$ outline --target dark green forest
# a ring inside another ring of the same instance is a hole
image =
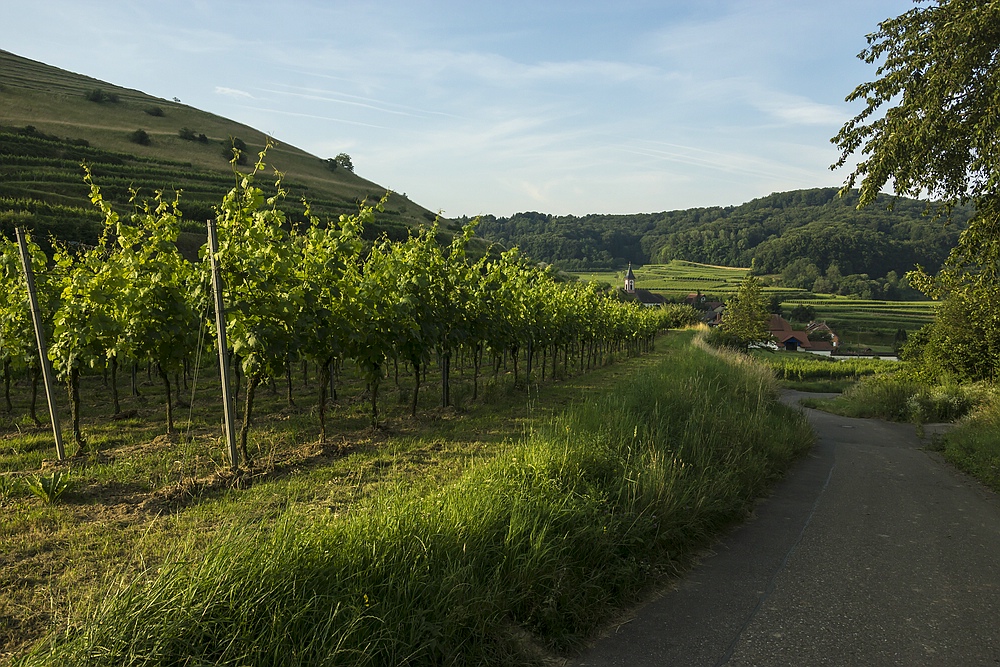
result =
[[[782,274],[783,284],[824,292],[839,292],[891,298],[887,290],[918,264],[933,272],[941,266],[972,213],[966,208],[953,210],[949,219],[937,215],[921,201],[883,196],[873,205],[857,211],[857,192],[841,197],[835,187],[777,193],[734,207],[714,207],[631,215],[554,216],[535,212],[520,213],[508,218],[483,216],[478,232],[485,237],[521,249],[524,254],[567,270],[613,270],[634,264],[661,263],[676,259],[727,266],[753,267],[758,274]]]

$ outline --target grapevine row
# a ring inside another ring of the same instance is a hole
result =
[[[473,259],[466,254],[476,223],[467,224],[448,244],[440,243],[436,224],[395,242],[384,237],[368,247],[361,234],[385,201],[325,225],[305,206],[306,223],[292,227],[278,204],[284,195],[279,178],[271,198],[253,182],[263,168],[263,152],[252,174],[241,176],[216,209],[219,249],[216,256],[225,290],[226,328],[231,360],[245,379],[239,446],[245,461],[256,390],[266,379],[283,376],[292,363],[307,361],[317,365],[322,376],[319,415],[321,437],[326,438],[327,390],[345,359],[357,365],[367,382],[372,426],[379,424],[378,396],[390,362],[410,366],[415,384],[410,411],[415,415],[420,381],[434,359],[441,372],[441,404],[450,404],[450,365],[460,350],[473,360],[475,400],[485,363],[496,375],[504,358],[514,361],[515,384],[522,373],[517,363],[524,356],[526,378],[540,358],[543,375],[548,364],[590,366],[607,350],[642,351],[662,328],[680,325],[684,315],[621,302],[601,292],[594,284],[560,283],[551,272],[528,264],[514,250]],[[80,374],[88,369],[110,368],[114,388],[121,363],[148,362],[157,370],[166,392],[166,430],[173,431],[171,376],[175,378],[198,345],[198,334],[210,325],[201,314],[209,311],[209,261],[188,262],[175,246],[183,217],[176,198],[142,203],[129,215],[117,214],[88,173],[91,199],[103,216],[103,233],[98,247],[82,248],[55,243],[51,262],[34,242],[29,243],[50,346],[47,352],[56,372],[71,390],[73,437],[82,446],[79,409]],[[8,383],[11,367],[28,370],[37,379],[37,358],[15,244],[5,240],[2,247],[0,322],[0,350]]]

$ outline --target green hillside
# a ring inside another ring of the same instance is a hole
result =
[[[856,194],[839,198],[836,187],[777,193],[734,207],[713,207],[630,215],[553,216],[541,213],[519,213],[508,218],[486,217],[479,228],[482,235],[519,248],[526,254],[571,271],[624,269],[628,261],[636,264],[665,263],[675,259],[714,265],[754,268],[760,274],[782,274],[787,286],[811,290],[819,277],[838,284],[846,276],[860,276],[851,282],[889,278],[890,271],[898,278],[919,263],[934,272],[953,247],[971,212],[967,208],[954,211],[952,225],[928,213],[925,203],[912,200],[883,197],[874,205],[858,211]],[[877,293],[874,285],[850,285],[852,294]]]
[[[248,169],[268,138],[258,130],[177,102],[161,99],[0,51],[0,229],[9,234],[16,224],[75,240],[87,240],[96,228],[96,218],[90,209],[81,163],[89,164],[107,199],[127,208],[130,187],[149,198],[156,189],[183,190],[181,202],[188,231],[201,234],[205,220],[212,215],[212,207],[235,182],[227,151],[234,137],[245,143]],[[301,198],[307,198],[316,214],[325,219],[356,211],[359,201],[376,200],[386,193],[383,187],[362,178],[342,166],[332,170],[326,160],[281,142],[279,136],[267,155],[268,166],[283,172],[288,196],[284,206],[295,218],[302,218]],[[405,236],[407,228],[433,220],[434,214],[399,194],[393,194],[369,236],[385,231],[392,236]],[[149,143],[137,143],[137,130],[142,130]]]

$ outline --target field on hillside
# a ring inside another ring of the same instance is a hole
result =
[[[871,349],[879,354],[892,352],[898,330],[913,331],[932,321],[937,305],[935,301],[900,301],[870,300],[838,295],[816,293],[778,286],[768,286],[763,288],[766,296],[777,296],[781,301],[783,314],[788,317],[793,308],[800,305],[810,306],[816,310],[816,320],[828,323],[848,348]],[[666,264],[633,267],[637,288],[646,289],[671,297],[685,296],[696,291],[724,302],[733,295],[749,269],[713,266],[678,260],[674,260]],[[573,273],[580,279],[607,283],[616,287],[624,283],[624,271],[610,272]]]
[[[107,198],[122,211],[129,210],[129,188],[139,189],[142,196],[151,198],[155,190],[165,190],[171,200],[174,191],[183,190],[180,205],[191,225],[202,224],[237,178],[229,161],[233,153],[222,145],[236,136],[246,144],[247,161],[239,170],[247,171],[269,139],[260,131],[171,100],[165,100],[25,59],[0,50],[0,215],[5,215],[3,231],[17,223],[45,233],[52,214],[39,204],[68,207],[61,218],[87,219],[89,206],[81,162],[90,165]],[[332,171],[325,160],[279,141],[267,155],[268,170],[276,169],[284,174],[284,185],[289,193],[285,208],[298,219],[302,219],[302,197],[307,198],[315,214],[328,219],[357,212],[359,201],[377,202],[387,190],[341,167]],[[399,194],[393,194],[375,225],[403,237],[406,229],[435,220],[433,214]],[[139,144],[133,135],[141,129],[149,142]],[[87,99],[98,89],[105,97],[104,102]]]
[[[636,287],[649,290],[666,295],[678,295],[685,296],[690,293],[699,291],[705,294],[728,295],[734,293],[750,269],[713,266],[678,260],[673,260],[666,264],[650,264],[633,268],[636,279]],[[582,272],[573,274],[584,280],[610,283],[613,286],[621,286],[624,282],[625,271],[616,272]]]
[[[806,293],[793,295],[782,301],[783,310],[787,313],[798,305],[806,305],[815,308],[818,320],[825,321],[840,335],[842,340],[849,343],[873,342],[878,345],[890,344],[897,330],[901,329],[911,332],[932,321],[939,302],[931,301],[890,301],[868,300],[836,295]]]

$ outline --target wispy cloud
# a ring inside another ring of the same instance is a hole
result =
[[[564,84],[602,84],[646,81],[662,77],[663,73],[658,67],[634,62],[595,59],[535,60],[530,58],[518,59],[497,52],[416,47],[403,44],[388,46],[380,44],[378,49],[363,48],[358,52],[330,48],[299,57],[292,53],[284,53],[283,58],[291,65],[294,61],[315,63],[307,71],[314,76],[353,82],[361,88],[371,89],[373,80],[384,89],[391,81],[453,88],[458,83],[491,89]]]
[[[182,28],[168,33],[157,33],[156,37],[160,44],[182,53],[200,56],[245,50],[248,45],[247,41],[228,33],[210,30]]]
[[[490,53],[466,52],[429,51],[420,54],[418,61],[426,72],[445,70],[456,71],[491,85],[551,84],[555,83],[586,82],[592,84],[612,82],[619,83],[655,78],[660,75],[660,69],[642,64],[590,59],[534,62],[517,60]]]
[[[324,121],[383,130],[391,129],[386,126],[321,115],[296,112],[280,109],[261,107],[257,107],[244,105],[243,108],[270,114],[292,117],[305,118]]]
[[[730,152],[712,151],[701,148],[660,142],[655,144],[646,143],[623,146],[617,150],[629,153],[726,174],[737,174],[755,179],[766,178],[778,178],[793,179],[804,185],[810,184],[811,172],[799,169],[784,161],[770,159],[766,157],[734,151]]]
[[[280,90],[271,88],[263,88],[262,91],[274,94],[321,102],[327,102],[358,107],[378,111],[383,113],[414,117],[436,116],[457,117],[453,114],[439,111],[432,111],[360,96],[320,89],[304,88]]]
[[[220,86],[216,86],[214,90],[215,93],[221,95],[241,99],[257,99],[255,96],[248,92],[238,89]]]
[[[784,122],[800,125],[817,125],[840,126],[850,117],[844,109],[794,96],[772,93],[765,99],[759,99],[754,104],[761,110]]]

